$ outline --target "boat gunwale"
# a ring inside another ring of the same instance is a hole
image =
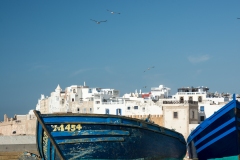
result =
[[[183,142],[184,138],[182,137],[181,139],[181,135],[175,136],[174,136],[170,134],[168,134],[160,129],[160,131],[155,130],[148,128],[134,125],[124,124],[120,124],[106,123],[108,124],[104,123],[96,123],[100,125],[106,124],[104,125],[110,125],[115,126],[113,125],[117,126],[115,125],[121,126],[125,126],[129,127],[138,128],[140,129],[152,131],[157,133],[162,134],[166,136],[167,136],[178,139],[181,142],[185,144],[187,144],[184,140]],[[75,124],[80,122],[65,122],[63,123],[53,123],[56,124]],[[53,124],[49,122],[44,124],[48,125]],[[83,124],[95,124],[93,123],[80,123]],[[173,132],[176,133],[178,132]]]
[[[35,139],[36,137],[36,144],[38,152],[40,156],[40,158],[42,158],[41,155],[43,154],[41,149],[40,148],[39,144],[38,143],[39,136],[36,135]],[[38,134],[39,130],[39,125],[40,125],[37,119],[36,121],[36,134]],[[41,140],[42,142],[42,137]]]
[[[86,116],[89,117],[93,116],[95,117],[112,118],[116,118],[132,120],[142,123],[149,125],[156,126],[154,127],[164,128],[162,129],[167,130],[175,133],[181,135],[180,133],[165,127],[161,126],[157,124],[151,123],[144,120],[123,116],[107,114],[93,114],[79,113],[81,114],[77,113],[56,113],[52,114],[41,114],[41,117],[56,117],[61,116],[63,117],[68,116],[72,117],[70,116],[76,117],[80,116],[82,117]],[[46,122],[45,124],[49,123],[50,122]],[[111,123],[114,124],[116,123]],[[71,121],[70,123],[72,123]],[[85,123],[87,123],[86,121]]]
[[[110,125],[115,125],[131,127],[140,128],[145,130],[149,130],[155,132],[168,136],[178,139],[182,142],[182,143],[187,144],[182,134],[180,134],[180,133],[170,129],[164,127],[156,124],[144,121],[144,120],[122,116],[120,117],[116,115],[109,115],[111,116],[104,114],[88,114],[70,113],[58,113],[56,114],[41,114],[41,117],[44,118],[48,118],[57,117],[62,116],[60,117],[65,117],[70,115],[70,117],[80,117],[78,116],[85,117],[92,117],[92,116],[96,117],[105,118],[111,118],[126,119],[132,121],[136,121],[140,123],[138,124],[143,124],[142,126],[138,125],[134,125],[121,123],[114,123],[108,122],[110,123],[102,122],[96,122],[98,123],[90,122],[81,122],[81,124],[94,124],[101,125],[105,124]],[[75,124],[80,122],[68,122],[64,121],[66,122],[54,122],[55,125],[56,124]],[[153,126],[158,128],[160,130],[155,130],[148,127],[147,125]],[[161,130],[165,130],[170,132],[176,134],[176,136],[169,134],[168,134],[164,131]],[[44,124],[49,125],[54,123],[49,122],[44,122]]]
[[[45,124],[43,122],[40,111],[33,110],[33,111],[37,118],[37,124],[38,122],[41,126],[43,130],[44,130],[53,146],[55,148],[58,155],[61,160],[64,160],[62,153],[60,150],[58,145],[57,144],[54,140],[52,136],[48,131]],[[38,137],[37,135],[36,137]],[[38,148],[39,150],[39,147]]]
[[[186,142],[182,134],[176,131],[160,126],[156,124],[150,123],[143,120],[138,119],[129,117],[122,116],[120,117],[116,115],[112,115],[98,114],[74,114],[70,113],[64,114],[41,114],[40,111],[38,111],[34,110],[34,112],[37,117],[37,121],[38,125],[41,125],[43,131],[44,130],[45,131],[49,139],[56,151],[60,159],[64,159],[61,151],[58,145],[55,141],[54,136],[51,135],[46,126],[53,123],[50,123],[48,124],[44,122],[44,118],[58,117],[60,116],[64,117],[69,116],[77,117],[75,116],[90,117],[92,116],[97,117],[108,118],[127,119],[127,120],[139,122],[139,124],[146,124],[141,126],[121,123],[108,123],[108,125],[118,125],[132,127],[147,130],[157,133],[162,134],[160,135],[171,137],[179,141],[177,142],[185,146],[186,146]],[[158,128],[160,130],[158,131],[147,127],[147,125],[153,126]],[[167,134],[166,132],[162,132],[162,129],[173,133],[177,136],[170,135],[172,134]],[[71,123],[75,123],[73,122],[65,122],[63,123],[60,124]],[[38,139],[39,138],[35,139],[38,140]],[[107,123],[102,123],[105,124]]]

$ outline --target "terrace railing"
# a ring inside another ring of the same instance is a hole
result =
[[[163,101],[163,104],[198,104],[198,101],[183,101],[179,100],[181,101],[177,100],[169,100],[167,101]]]

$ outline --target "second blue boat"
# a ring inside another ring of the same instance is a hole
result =
[[[210,117],[200,124],[189,136],[187,141],[189,158],[198,158],[198,160],[208,160],[212,159],[231,160],[239,160],[240,150],[240,103],[236,99],[234,94],[233,96],[233,100],[224,106]]]

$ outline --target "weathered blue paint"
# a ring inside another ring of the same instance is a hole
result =
[[[186,153],[186,142],[182,134],[166,128],[137,119],[121,116],[93,114],[74,114],[70,113],[66,114],[41,114],[37,111],[34,112],[38,119],[37,128],[37,141],[39,149],[39,152],[42,158],[47,159],[48,155],[46,156],[45,152],[53,154],[55,155],[51,155],[52,159],[129,159],[161,159],[168,160],[166,159],[182,160]],[[51,145],[46,148],[45,143],[48,139]]]
[[[82,130],[78,131],[71,132],[71,131],[55,132],[51,132],[51,135],[54,137],[69,136],[73,136],[88,135],[129,135],[129,132],[128,131],[116,130]]]
[[[53,145],[51,143],[51,159],[54,160],[55,158],[55,149]]]
[[[120,141],[118,142],[124,141],[124,138],[122,137],[103,137],[99,138],[88,138],[74,139],[58,140],[56,140],[57,144],[61,144],[74,143],[83,143],[98,142],[115,142]]]
[[[39,149],[39,154],[42,155],[43,155],[43,151],[41,145],[42,147],[42,137],[36,136],[36,141],[37,143],[38,141],[37,146]],[[42,134],[43,130],[42,131],[42,126],[38,126],[36,129],[36,131],[37,135]]]
[[[47,148],[50,148],[48,149],[47,150],[47,157],[49,157],[49,160],[51,156],[52,158],[51,153],[51,144],[49,139],[47,143]]]
[[[189,136],[187,142],[188,149],[188,153],[190,158],[198,158],[199,160],[216,159],[226,157],[232,157],[240,155],[240,128],[239,130],[240,124],[239,120],[240,116],[240,103],[236,99],[234,94],[232,102],[231,101],[214,114],[199,125]]]

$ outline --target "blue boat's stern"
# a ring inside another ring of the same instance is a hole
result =
[[[189,136],[187,142],[187,147],[189,158],[197,158],[200,160],[204,160],[218,158],[230,158],[237,157],[240,153],[240,104],[234,97],[232,101],[227,104],[214,114],[199,125]]]

